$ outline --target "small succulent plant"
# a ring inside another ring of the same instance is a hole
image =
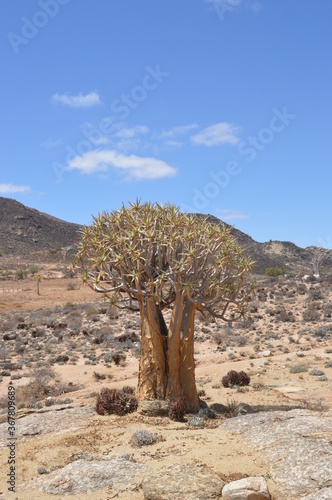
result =
[[[101,415],[111,414],[124,415],[132,412],[136,410],[138,405],[137,400],[133,394],[126,392],[127,388],[120,390],[115,389],[103,388],[97,396],[96,407],[96,412]]]
[[[242,371],[238,372],[234,370],[230,370],[222,379],[222,385],[226,388],[236,386],[248,386],[250,383],[250,377],[246,372]]]
[[[182,422],[186,411],[185,403],[182,398],[179,398],[170,403],[169,412],[169,417],[173,420]]]

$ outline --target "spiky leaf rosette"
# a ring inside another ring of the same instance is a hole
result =
[[[133,303],[140,298],[147,297],[154,299],[162,308],[172,303],[179,289],[198,309],[225,320],[233,320],[235,313],[239,316],[244,315],[246,299],[252,288],[247,279],[252,263],[244,255],[228,228],[210,223],[204,218],[189,214],[181,213],[177,207],[169,204],[162,205],[147,203],[142,204],[138,201],[127,208],[122,206],[121,210],[101,214],[95,218],[93,224],[83,229],[79,251],[73,264],[83,270],[83,280],[96,291],[106,293],[118,307],[136,308]]]

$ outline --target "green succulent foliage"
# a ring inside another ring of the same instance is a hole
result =
[[[118,307],[131,307],[137,300],[148,297],[157,301],[161,307],[165,307],[173,302],[176,294],[181,290],[196,307],[209,313],[226,319],[226,311],[236,310],[238,315],[244,315],[246,299],[252,288],[248,280],[252,262],[246,257],[228,228],[209,223],[206,218],[180,212],[179,208],[170,204],[142,203],[138,200],[127,207],[123,205],[120,211],[105,212],[94,217],[92,225],[85,227],[82,231],[80,246],[73,265],[82,268],[82,280],[96,291],[106,293]]]

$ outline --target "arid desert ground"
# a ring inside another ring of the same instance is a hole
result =
[[[95,410],[96,397],[102,387],[121,388],[126,385],[135,388],[137,381],[140,334],[139,314],[112,308],[103,297],[83,285],[78,277],[67,278],[64,265],[57,270],[46,262],[41,268],[40,296],[36,290],[36,280],[31,276],[22,280],[8,279],[0,281],[1,347],[1,440],[5,445],[7,421],[7,389],[9,382],[15,387],[17,410],[17,494],[8,496],[6,478],[2,475],[0,484],[1,498],[37,499],[66,497],[83,499],[132,498],[151,498],[142,487],[143,478],[160,474],[168,467],[195,467],[204,475],[214,473],[223,485],[239,478],[262,476],[266,479],[271,497],[275,499],[310,498],[309,494],[326,489],[328,478],[323,477],[321,484],[315,480],[308,484],[284,484],[282,474],[268,456],[272,443],[262,446],[232,428],[232,422],[262,416],[261,428],[272,429],[271,415],[279,422],[291,415],[295,419],[316,419],[323,428],[311,429],[313,434],[306,439],[320,438],[324,444],[331,439],[331,428],[325,429],[323,422],[331,424],[332,394],[332,281],[328,278],[304,280],[300,277],[257,277],[257,291],[250,297],[248,318],[229,325],[218,321],[211,323],[198,314],[196,319],[195,338],[196,379],[202,406],[216,408],[215,418],[203,419],[203,427],[190,424],[195,415],[186,415],[184,422],[173,422],[167,415],[149,416],[136,412],[122,416],[97,414]],[[225,388],[220,381],[230,370],[245,371],[251,378],[249,386]],[[134,446],[132,439],[134,432],[143,429],[156,435],[156,442],[148,446]],[[8,449],[3,445],[0,451],[2,471],[7,467]],[[103,468],[107,463],[117,470],[113,483]],[[312,456],[310,460],[317,465],[322,458]],[[278,459],[286,467],[285,456]],[[98,472],[90,473],[94,466],[98,468]],[[304,444],[298,443],[298,454]],[[290,451],[286,446],[284,453],[289,456]],[[113,354],[120,354],[114,362]],[[294,438],[289,434],[285,442]],[[207,498],[216,498],[207,492]]]

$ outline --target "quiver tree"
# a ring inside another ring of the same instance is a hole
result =
[[[141,318],[141,350],[137,393],[138,399],[175,399],[182,396],[189,408],[198,408],[194,369],[194,319],[196,310],[228,321],[244,315],[246,299],[252,288],[248,280],[251,263],[242,253],[229,229],[208,223],[205,218],[180,213],[178,208],[168,204],[162,205],[136,202],[127,208],[123,206],[121,210],[101,214],[93,219],[93,224],[83,229],[79,251],[73,264],[83,270],[83,281],[96,291],[105,294],[116,307],[139,311]],[[163,315],[163,309],[172,307],[170,325],[166,325]]]

